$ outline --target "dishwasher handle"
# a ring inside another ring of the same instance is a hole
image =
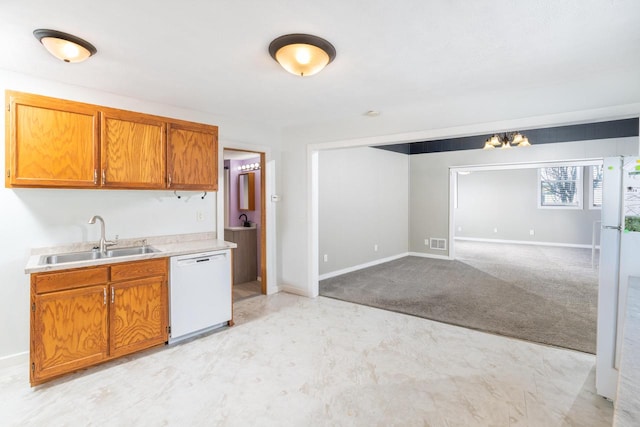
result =
[[[179,259],[176,262],[177,266],[184,266],[191,265],[213,261],[226,258],[227,254],[223,253],[221,254],[210,254],[202,256],[191,257]]]

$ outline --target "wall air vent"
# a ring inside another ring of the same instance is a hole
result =
[[[439,250],[443,250],[443,251],[447,250],[446,243],[446,239],[440,238],[430,238],[430,246],[429,244],[430,249]]]

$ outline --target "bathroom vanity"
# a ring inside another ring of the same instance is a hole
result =
[[[251,227],[229,227],[225,228],[225,241],[234,242],[237,246],[233,260],[233,284],[239,284],[257,280],[258,274],[257,249],[257,228],[253,226]]]

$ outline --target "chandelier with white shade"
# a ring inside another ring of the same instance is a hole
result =
[[[527,137],[517,131],[510,133],[495,134],[486,140],[483,148],[484,150],[498,148],[505,149],[513,147],[520,147],[531,146],[531,145]]]

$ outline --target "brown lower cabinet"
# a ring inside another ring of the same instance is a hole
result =
[[[31,298],[30,381],[33,386],[67,373],[125,355],[165,343],[168,338],[168,258],[114,264],[110,265],[31,274]]]

